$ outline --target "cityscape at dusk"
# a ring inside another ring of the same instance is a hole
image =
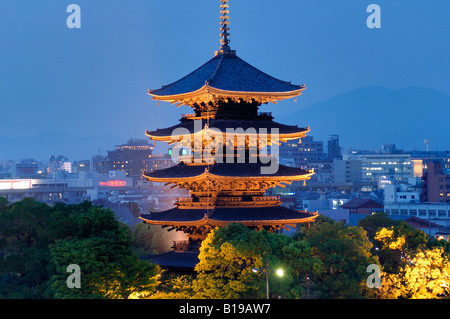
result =
[[[1,43],[0,62],[0,299],[165,299],[178,300],[173,313],[203,315],[250,314],[275,315],[269,299],[448,299],[450,295],[450,96],[450,22],[445,14],[450,8],[448,1],[311,1],[285,0],[276,4],[268,0],[130,1],[97,1],[57,2],[49,0],[16,2],[7,0],[0,13]],[[248,300],[239,304],[182,303],[191,299]]]

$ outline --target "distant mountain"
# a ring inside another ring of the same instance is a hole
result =
[[[316,140],[323,140],[325,146],[330,134],[339,134],[341,146],[346,148],[353,147],[364,149],[380,148],[382,144],[396,144],[397,148],[408,150],[425,150],[424,139],[430,139],[429,150],[450,150],[450,95],[436,90],[417,87],[410,87],[393,91],[384,87],[367,87],[348,92],[285,115],[276,116],[275,120],[280,123],[311,127],[311,135]],[[100,152],[106,155],[106,151],[115,149],[115,145],[126,143],[128,139],[112,135],[90,136],[83,137],[69,132],[60,131],[16,138],[0,138],[0,160],[4,159],[19,160],[25,158],[33,158],[40,161],[47,162],[49,155],[64,155],[71,160],[89,159]],[[157,146],[155,153],[165,151],[166,144]]]
[[[103,151],[105,155],[108,150],[113,150],[116,145],[126,143],[126,139],[115,136],[108,135],[83,137],[72,133],[61,131],[56,132],[48,132],[28,137],[10,138],[0,138],[0,159],[20,160],[24,158],[32,158],[39,161],[47,162],[50,155],[64,155],[71,161],[75,160],[90,159],[94,155],[98,154]]]
[[[378,148],[383,144],[396,144],[396,148],[408,150],[425,150],[424,140],[428,138],[431,142],[429,146],[429,151],[442,150],[450,150],[450,95],[433,89],[415,87],[393,90],[383,87],[366,87],[349,92],[312,105],[289,114],[277,117],[275,120],[282,123],[311,127],[311,135],[316,140],[323,140],[325,146],[330,134],[339,134],[341,147],[353,147],[365,149]]]

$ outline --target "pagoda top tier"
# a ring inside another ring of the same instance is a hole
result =
[[[255,103],[259,104],[278,101],[298,96],[305,89],[305,85],[296,85],[275,78],[254,67],[237,56],[235,51],[230,48],[229,31],[228,0],[220,0],[221,16],[220,15],[221,46],[219,50],[215,52],[215,56],[197,69],[177,81],[154,90],[148,90],[148,94],[152,96],[154,100],[167,101],[178,106],[185,105],[196,108],[196,106],[215,105],[219,102],[231,103]]]
[[[188,75],[173,83],[156,90],[149,90],[148,93],[156,100],[171,102],[172,104],[177,103],[177,106],[186,105],[193,107],[200,104],[215,103],[219,101],[232,101],[237,103],[244,102],[256,102],[260,104],[270,102],[276,103],[276,101],[299,96],[306,86],[302,85],[296,85],[275,78],[259,70],[232,53],[217,55]]]

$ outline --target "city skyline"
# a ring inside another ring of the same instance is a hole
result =
[[[2,94],[2,118],[0,128],[1,139],[28,138],[47,132],[64,132],[85,137],[106,135],[121,138],[125,142],[129,137],[145,138],[145,130],[169,125],[170,119],[189,112],[188,107],[159,106],[146,94],[147,90],[172,81],[209,59],[219,47],[219,14],[210,14],[217,11],[217,3],[209,1],[186,3],[133,1],[124,5],[116,0],[105,4],[99,2],[77,1],[81,11],[81,29],[69,29],[66,24],[68,3],[56,3],[49,1],[12,3],[6,3],[0,17],[4,47],[0,52],[2,75],[0,82]],[[361,88],[384,87],[394,91],[412,87],[418,87],[442,92],[442,96],[449,96],[448,77],[448,56],[450,45],[445,39],[449,23],[442,14],[450,5],[443,1],[424,4],[402,1],[376,1],[381,9],[381,29],[370,29],[366,24],[368,2],[350,1],[344,3],[303,1],[285,1],[275,7],[268,1],[231,2],[234,11],[231,17],[231,48],[258,68],[268,73],[296,84],[305,84],[307,88],[299,101],[281,102],[270,108],[276,119]],[[447,149],[445,134],[442,141],[431,140],[442,149]],[[313,128],[311,134],[340,134]],[[435,125],[425,119],[422,125],[424,130]],[[352,146],[352,141],[341,139],[342,145]],[[410,148],[397,141],[393,141],[400,148]],[[370,112],[374,109],[361,109],[361,113]],[[294,122],[309,122],[308,118],[300,121],[296,118]],[[0,152],[0,158],[8,158]]]

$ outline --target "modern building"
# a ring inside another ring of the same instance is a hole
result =
[[[293,159],[294,165],[297,167],[301,167],[305,168],[311,165],[312,162],[318,162],[322,161],[328,157],[324,154],[323,141],[314,141],[313,136],[306,136],[299,141],[297,140],[290,140],[280,145],[279,150],[280,155],[278,156],[282,159]]]
[[[442,165],[441,161],[427,161],[426,164],[426,169],[422,177],[423,183],[422,187],[422,191],[420,195],[420,200],[423,202],[441,202],[450,203],[450,174],[445,174]]]
[[[334,159],[333,163],[334,183],[362,183],[362,160],[348,160]]]
[[[339,142],[339,135],[335,134],[330,136],[328,140],[328,158],[331,160],[337,159],[341,159],[342,157],[341,150]]]
[[[14,178],[38,178],[42,177],[45,173],[44,171],[43,173],[43,165],[33,159],[24,159],[19,162],[15,162],[13,166],[12,165],[11,176]]]
[[[361,160],[362,164],[362,178],[363,182],[376,182],[380,189],[384,188],[385,185],[400,182],[404,182],[408,180],[408,178],[413,176],[413,164],[411,160],[411,155],[406,153],[361,153],[355,152],[349,155],[349,159]]]
[[[384,203],[405,203],[416,202],[414,203],[420,202],[420,192],[419,187],[415,184],[411,184],[403,183],[401,184],[393,184],[385,185],[384,190]]]
[[[450,204],[446,203],[385,203],[384,208],[385,213],[392,216],[398,216],[406,218],[409,217],[418,217],[443,226],[450,226]]]
[[[252,229],[265,229],[269,231],[276,231],[300,224],[313,222],[318,215],[305,211],[300,211],[283,206],[280,196],[269,196],[265,193],[269,188],[310,179],[314,172],[297,167],[291,167],[279,164],[276,157],[261,153],[267,146],[292,141],[299,149],[300,138],[303,142],[310,128],[286,125],[275,122],[270,114],[257,112],[260,105],[300,96],[305,87],[276,79],[257,69],[238,57],[235,51],[230,49],[228,35],[228,0],[221,0],[221,47],[210,60],[180,80],[156,90],[148,90],[153,99],[191,107],[195,113],[182,117],[180,123],[173,127],[145,132],[152,141],[173,142],[175,129],[178,143],[187,147],[192,151],[180,160],[179,164],[169,168],[145,173],[146,180],[168,184],[175,188],[183,188],[189,190],[191,196],[179,198],[174,208],[165,211],[145,214],[141,217],[146,224],[167,226],[171,230],[183,231],[189,240],[173,246],[175,250],[197,251],[201,242],[214,227],[221,227],[234,222],[241,223]],[[167,254],[152,261],[167,267],[172,261]],[[213,149],[209,149],[212,134],[217,143]]]
[[[143,179],[142,175],[144,171],[152,171],[163,168],[169,167],[174,164],[169,155],[153,155],[154,144],[149,144],[147,139],[131,139],[125,144],[116,146],[116,149],[107,152],[107,156],[103,156],[97,155],[93,157],[93,169],[101,175],[108,175],[110,171],[124,171],[127,177],[132,178],[135,184],[138,184]]]

